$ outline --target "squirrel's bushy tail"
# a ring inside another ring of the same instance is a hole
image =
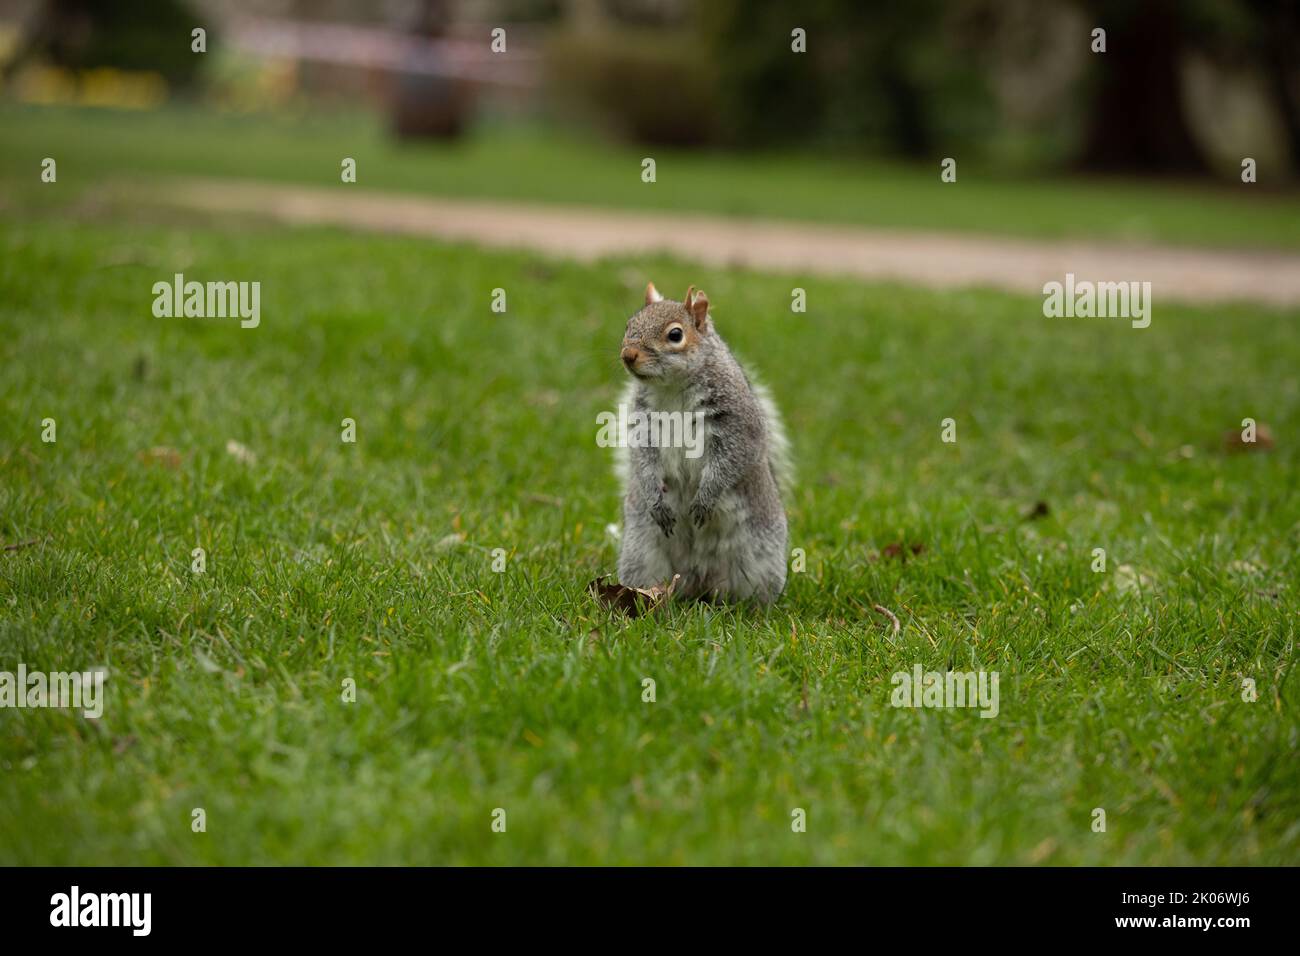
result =
[[[751,387],[762,409],[768,429],[768,449],[769,463],[779,491],[783,497],[793,489],[795,474],[790,445],[781,415],[769,390],[766,385],[751,378]]]

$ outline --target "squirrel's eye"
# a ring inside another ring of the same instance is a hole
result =
[[[684,337],[684,333],[682,327],[673,327],[667,334],[667,340],[674,343],[678,343],[682,341]]]

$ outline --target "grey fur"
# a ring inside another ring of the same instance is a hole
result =
[[[623,344],[638,349],[645,360],[629,389],[628,402],[636,411],[704,412],[705,435],[703,456],[692,460],[680,449],[637,447],[626,449],[624,514],[618,579],[626,586],[647,587],[663,584],[679,573],[678,596],[730,602],[751,599],[770,604],[784,591],[787,567],[787,522],[779,491],[787,477],[785,436],[767,391],[754,387],[713,326],[701,300],[697,319],[682,302],[653,301],[631,318]],[[697,333],[692,349],[672,351],[661,336],[674,323],[691,324]]]

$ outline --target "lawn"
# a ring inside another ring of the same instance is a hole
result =
[[[60,192],[78,192],[121,178],[155,181],[168,176],[221,176],[331,186],[339,184],[342,158],[355,158],[360,188],[429,194],[804,220],[862,226],[1017,235],[1050,239],[1082,238],[1250,249],[1300,249],[1300,193],[1277,182],[1275,172],[1263,167],[1258,184],[1191,184],[1045,177],[957,156],[957,182],[941,184],[938,164],[903,165],[862,157],[830,157],[812,153],[729,154],[615,145],[550,128],[489,121],[455,146],[396,144],[377,117],[346,112],[288,117],[175,108],[139,113],[67,108],[39,109],[0,104],[0,182],[36,183],[44,157],[58,161]],[[640,165],[646,155],[656,159],[657,182],[642,183]]]
[[[1145,331],[1120,320],[1043,318],[1040,299],[695,269],[666,259],[579,266],[406,239],[68,207],[0,222],[0,543],[39,543],[0,554],[0,670],[109,668],[105,714],[97,722],[65,710],[0,710],[0,863],[1294,864],[1300,857],[1300,720],[1296,666],[1300,312],[1160,306]],[[595,422],[622,388],[617,343],[647,277],[667,291],[707,288],[718,327],[771,384],[792,428],[800,480],[789,502],[792,547],[805,549],[808,565],[771,610],[675,606],[635,622],[608,615],[584,591],[588,581],[615,568],[618,491]],[[260,280],[262,321],[154,318],[151,285],[180,271],[193,278]],[[891,675],[917,666],[1000,673],[999,715],[891,707]],[[1272,429],[1273,449],[1230,453],[1222,437],[1249,415]],[[791,286],[808,289],[808,313],[789,312]],[[875,603],[894,609],[904,626],[896,637]],[[340,441],[341,419],[356,420],[356,444]],[[489,310],[496,287],[508,291],[507,313]],[[57,442],[41,441],[42,419],[57,420]],[[807,811],[807,833],[791,832],[793,809]],[[957,442],[941,442],[942,419],[956,420]],[[206,549],[206,573],[190,570],[194,548]],[[1092,832],[1094,807],[1107,811],[1107,832]],[[204,808],[207,832],[191,831],[193,809]],[[1094,548],[1106,549],[1107,571],[1092,571]],[[506,810],[506,833],[492,832],[494,809]]]

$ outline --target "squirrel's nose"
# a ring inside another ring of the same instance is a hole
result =
[[[634,365],[641,355],[636,348],[630,347],[626,347],[622,349],[621,358],[624,364],[630,368]]]

